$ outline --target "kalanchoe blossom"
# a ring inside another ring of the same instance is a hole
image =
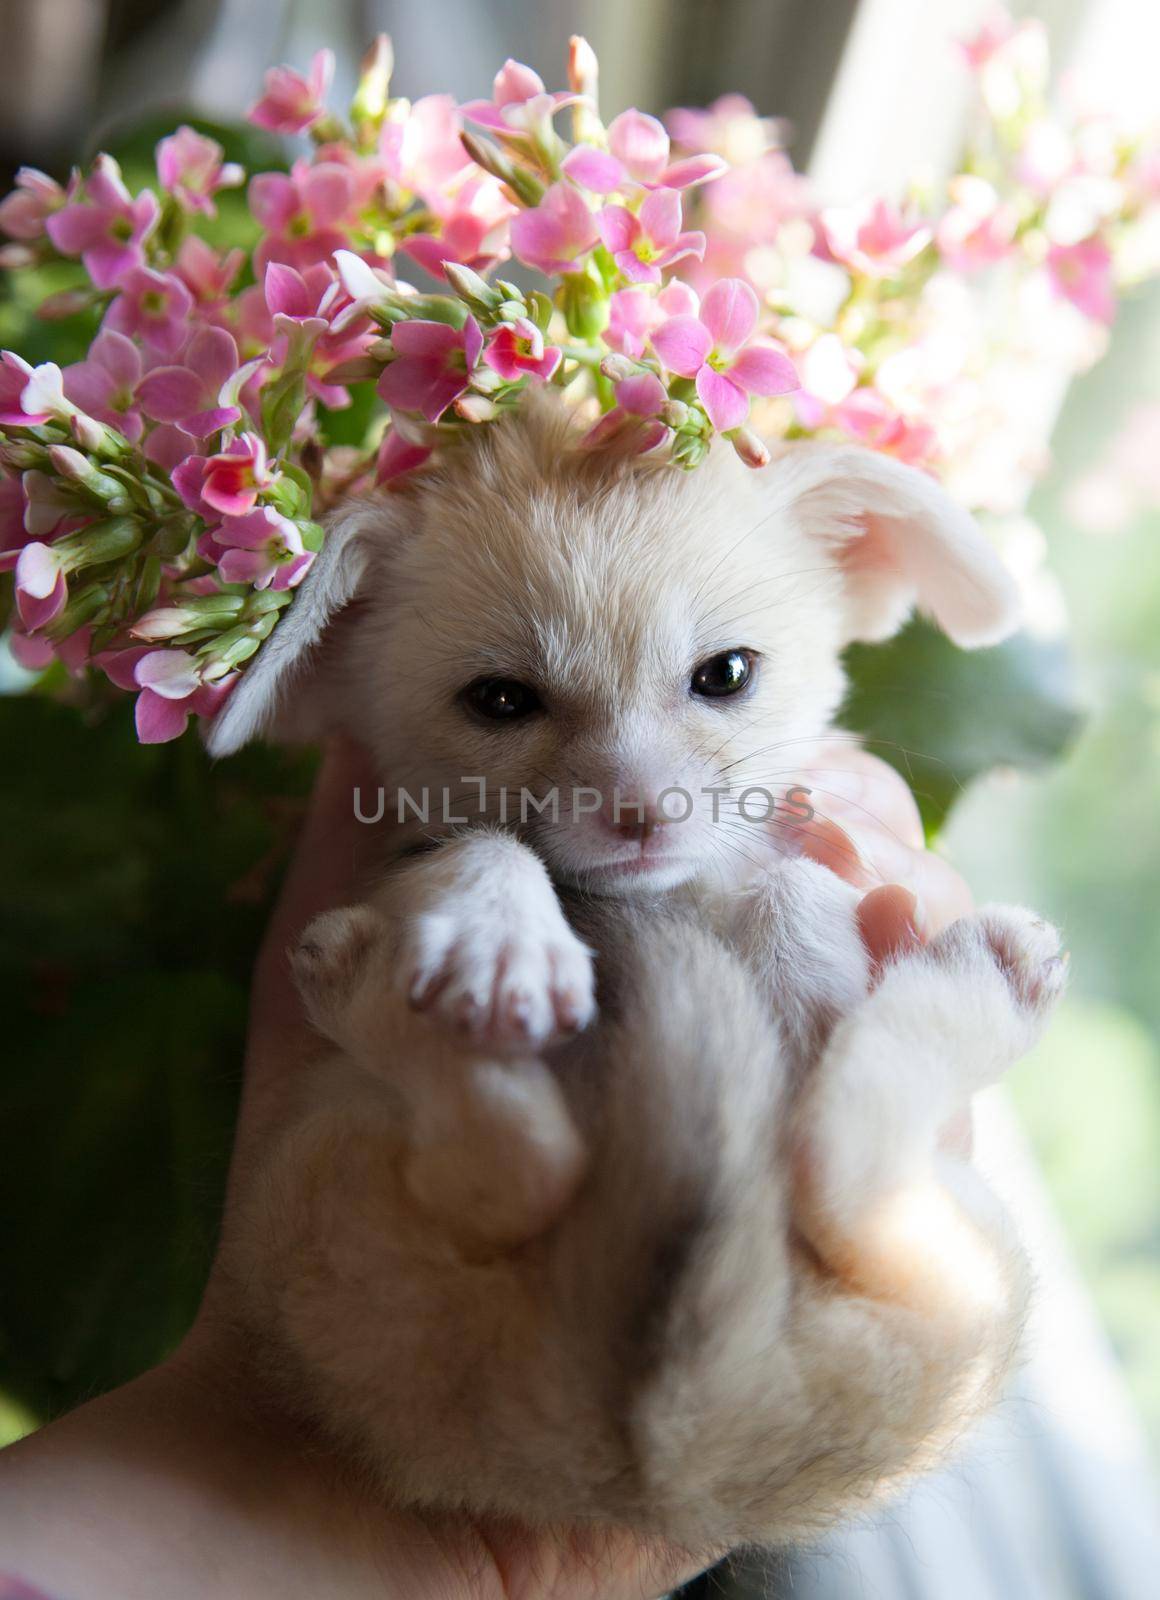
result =
[[[228,516],[213,534],[218,545],[226,547],[218,562],[219,573],[225,583],[249,583],[258,589],[285,590],[296,586],[305,575],[314,559],[313,553],[305,549],[300,531],[294,522],[267,506],[262,506],[243,516]]]
[[[169,742],[184,733],[192,714],[208,719],[217,713],[237,681],[237,673],[212,682],[204,681],[199,661],[184,650],[164,650],[124,651],[120,655],[136,657],[133,669],[134,680],[141,690],[135,705],[135,724],[140,743]]]
[[[534,70],[509,58],[493,80],[493,98],[489,101],[477,100],[466,103],[461,109],[464,116],[504,138],[541,132],[558,109],[574,103],[580,97],[567,91],[547,92],[543,81]]]
[[[35,370],[16,353],[5,350],[0,358],[0,426],[26,427],[39,425],[49,420],[50,412],[46,410],[28,410],[25,403],[25,395]]]
[[[822,236],[832,257],[853,270],[872,278],[895,277],[928,245],[932,231],[926,223],[905,214],[884,200],[877,200],[860,206],[830,209],[821,214]]]
[[[29,634],[48,625],[64,610],[68,597],[66,574],[61,557],[52,547],[34,540],[23,547],[15,565],[15,592],[18,612],[23,629]]]
[[[158,177],[161,187],[172,195],[184,210],[212,217],[217,216],[213,197],[220,189],[237,187],[245,181],[244,169],[236,163],[224,163],[222,146],[214,140],[198,133],[187,125],[182,125],[177,132],[159,141],[156,154]]]
[[[144,426],[138,402],[138,390],[143,372],[142,355],[137,345],[128,337],[111,329],[104,329],[94,340],[86,360],[63,370],[63,385],[66,398],[88,415],[119,430],[132,444],[140,440]]]
[[[260,174],[251,180],[248,193],[251,212],[266,232],[255,254],[255,264],[260,273],[272,261],[287,263],[299,269],[330,259],[334,252],[349,245],[348,226],[356,196],[356,183],[348,167],[335,162],[321,162],[313,166],[299,160],[288,175],[280,173]]]
[[[306,78],[288,66],[270,69],[266,74],[263,96],[247,111],[247,119],[255,125],[275,133],[298,134],[314,126],[325,115],[325,101],[334,75],[335,57],[330,49],[322,49],[315,54]]]
[[[131,271],[144,265],[144,245],[159,221],[160,210],[155,196],[147,189],[134,199],[125,185],[118,164],[109,155],[98,156],[92,173],[83,186],[82,195],[51,215],[46,222],[47,235],[62,255],[79,256],[96,288],[103,290],[119,286]]]
[[[254,433],[243,433],[222,452],[206,459],[200,493],[204,504],[225,516],[241,517],[253,510],[261,493],[275,481],[275,476],[268,466],[265,442]]]
[[[417,412],[433,423],[468,389],[483,346],[482,334],[474,317],[468,316],[462,328],[457,330],[443,323],[418,319],[397,324],[393,332],[392,344],[398,355],[383,372],[378,387],[379,393],[392,409]]]
[[[1054,292],[1075,306],[1087,316],[1100,323],[1109,324],[1115,319],[1116,301],[1113,284],[1111,251],[1102,240],[1094,238],[1072,246],[1053,246],[1047,256],[1047,271]]]
[[[560,364],[563,355],[558,347],[546,346],[542,331],[529,318],[520,318],[515,323],[502,325],[488,344],[484,352],[484,361],[507,382],[516,382],[526,374],[545,381],[553,377]]]
[[[727,170],[727,162],[718,155],[703,153],[675,162],[670,162],[670,140],[663,123],[651,116],[634,109],[620,114],[609,126],[607,152],[590,145],[577,145],[562,162],[562,170],[572,181],[596,194],[606,194],[638,185],[648,188],[664,187],[680,189],[715,179]]]
[[[613,409],[603,415],[584,437],[584,444],[590,448],[607,444],[617,438],[626,440],[634,454],[643,454],[659,448],[671,437],[671,430],[660,417],[669,397],[666,389],[657,376],[650,372],[641,372],[622,379],[615,387],[616,403]]]
[[[207,326],[194,333],[177,364],[153,368],[140,384],[138,398],[142,412],[157,422],[175,424],[194,438],[204,438],[238,422],[242,416],[237,404],[222,404],[223,389],[238,370],[239,360],[236,342],[225,329]]]
[[[660,189],[646,195],[638,216],[624,206],[610,205],[603,208],[598,218],[600,235],[624,277],[636,283],[660,283],[663,272],[685,258],[703,256],[706,245],[705,234],[696,230],[682,232],[682,206],[679,194],[673,189]]]
[[[526,264],[550,275],[572,271],[578,259],[595,244],[598,235],[596,218],[581,195],[569,184],[556,184],[547,190],[538,206],[523,211],[511,223],[511,241],[514,254]]]
[[[751,339],[758,321],[758,301],[752,288],[741,280],[725,279],[714,285],[705,296],[698,316],[677,316],[663,323],[653,335],[653,346],[669,371],[695,380],[697,394],[714,428],[725,433],[743,424],[749,415],[751,394],[768,397],[788,393],[798,387],[798,378],[791,360],[772,343]]]
[[[16,189],[0,203],[0,230],[11,238],[28,241],[40,239],[45,235],[47,220],[66,204],[67,198],[66,192],[59,183],[36,168],[22,166],[16,174]]]
[[[134,267],[121,280],[121,292],[109,307],[103,326],[129,336],[138,336],[161,357],[172,357],[177,353],[187,335],[193,300],[189,290],[179,277],[144,267]]]

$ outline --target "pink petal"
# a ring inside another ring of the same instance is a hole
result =
[[[679,316],[668,319],[653,332],[651,344],[665,367],[681,376],[694,378],[703,366],[712,347],[712,338],[707,328],[697,317]]]
[[[596,194],[604,194],[614,191],[622,185],[626,175],[621,164],[615,157],[592,146],[581,144],[572,149],[561,164],[561,169],[571,181]]]
[[[27,632],[32,632],[51,623],[63,611],[68,599],[67,584],[64,574],[58,570],[53,587],[45,597],[40,598],[19,587],[16,591],[17,609],[23,629]]]
[[[544,93],[544,82],[533,69],[508,57],[493,81],[493,96],[495,104],[499,106],[525,101],[534,96]]]
[[[730,378],[749,393],[769,397],[791,392],[800,386],[796,369],[787,355],[771,344],[755,341],[743,350],[730,368]]]
[[[655,417],[667,398],[667,391],[656,375],[648,372],[627,377],[616,386],[616,402],[623,410],[640,417]]]
[[[715,282],[703,298],[700,316],[712,336],[713,347],[726,356],[738,349],[749,337],[757,323],[759,304],[754,290],[743,279],[727,278]]]
[[[432,358],[445,358],[451,352],[462,347],[462,340],[459,332],[447,324],[431,320],[417,319],[396,323],[392,329],[391,340],[393,348],[402,356],[414,356]]]
[[[298,192],[292,180],[284,173],[266,173],[255,176],[251,181],[248,192],[249,207],[255,218],[266,230],[278,233],[282,232],[298,210]]]
[[[100,333],[90,348],[90,359],[97,361],[110,375],[119,389],[131,393],[139,382],[142,371],[141,353],[131,339],[113,330],[107,330]]]
[[[640,213],[640,224],[645,234],[656,246],[663,247],[674,243],[680,232],[683,214],[680,195],[673,189],[659,189],[649,194],[643,203]]]
[[[232,548],[225,551],[218,564],[218,570],[225,583],[248,583],[263,587],[262,579],[272,577],[274,565],[268,551]]]
[[[423,465],[432,453],[431,447],[406,439],[396,426],[391,426],[385,434],[378,458],[376,470],[376,483],[386,484]]]
[[[172,365],[155,368],[141,381],[138,398],[142,409],[153,420],[164,423],[177,423],[197,412],[203,403],[204,387],[197,375],[186,367]]]
[[[669,156],[669,138],[662,123],[653,117],[632,108],[617,116],[608,127],[609,148],[638,182],[646,183],[658,180]]]
[[[315,309],[301,275],[291,267],[275,262],[267,266],[263,285],[266,304],[271,313],[281,313],[291,316],[309,316]]]
[[[217,396],[227,381],[238,369],[239,355],[237,345],[232,335],[226,329],[205,325],[197,331],[191,341],[185,357],[186,364],[201,380],[207,393]]]
[[[706,153],[689,157],[678,161],[667,167],[660,176],[660,182],[669,187],[678,190],[716,179],[729,170],[727,161],[718,156]]]
[[[91,204],[73,203],[46,220],[46,230],[51,241],[60,253],[72,256],[79,255],[105,238],[108,220],[104,212]]]
[[[745,392],[725,374],[716,371],[706,363],[699,371],[696,378],[697,393],[715,429],[723,433],[740,426],[749,415],[749,399]]]
[[[597,215],[597,224],[601,240],[612,253],[629,251],[641,232],[641,225],[636,216],[625,207],[618,205],[609,205],[602,208]]]
[[[483,344],[483,336],[478,323],[474,317],[470,315],[466,319],[462,333],[463,346],[467,370],[472,371],[478,363]]]
[[[134,646],[127,649],[113,650],[100,652],[93,658],[94,664],[101,668],[112,683],[121,689],[134,690],[139,687],[136,677],[136,667],[146,654],[150,653],[151,646]]]
[[[138,741],[145,744],[170,742],[183,734],[188,724],[190,712],[186,702],[165,699],[150,689],[143,689],[137,697],[134,715]]]
[[[621,273],[631,284],[659,284],[661,280],[661,269],[657,263],[643,261],[631,250],[617,251],[614,256],[615,262]]]
[[[415,358],[396,361],[385,369],[378,385],[378,393],[390,406],[407,411],[418,411],[431,422],[435,421],[467,387],[466,373],[456,374],[443,363]]]
[[[697,316],[699,309],[699,298],[695,290],[688,284],[678,279],[674,279],[662,289],[656,298],[656,305],[667,317],[686,316]]]
[[[336,163],[324,162],[310,169],[300,185],[304,205],[317,227],[324,228],[341,221],[350,209],[354,198],[354,180],[348,169]]]
[[[183,418],[179,427],[193,439],[204,439],[224,428],[236,425],[241,419],[241,412],[239,408],[231,406],[212,408],[194,413]]]
[[[44,600],[52,595],[61,577],[61,564],[59,556],[48,545],[35,540],[23,548],[15,569],[17,589],[33,599]]]

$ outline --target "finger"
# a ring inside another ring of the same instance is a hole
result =
[[[788,825],[779,830],[779,843],[787,853],[804,857],[820,864],[855,887],[868,889],[878,881],[873,871],[864,860],[850,835],[829,818],[815,817],[808,822]]]
[[[919,929],[916,899],[911,891],[899,885],[888,885],[874,890],[865,896],[858,907],[857,918],[860,934],[876,969],[920,948],[923,942]]]
[[[919,849],[924,841],[921,816],[909,786],[895,769],[851,740],[832,740],[821,744],[811,753],[801,774],[800,786],[809,790],[815,810],[856,834],[864,827],[872,827],[895,837],[900,845]]]

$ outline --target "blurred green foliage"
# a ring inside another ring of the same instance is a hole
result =
[[[173,1347],[193,1315],[212,1249],[238,1086],[250,966],[313,767],[308,755],[256,749],[213,767],[192,734],[172,746],[137,746],[127,697],[84,699],[55,668],[33,693],[0,697],[0,826],[8,843],[0,894],[0,987],[8,1040],[1,1076],[7,1149],[0,1167],[0,1213],[6,1220],[0,1330],[0,1432],[54,1412],[136,1373]],[[851,690],[844,721],[911,781],[932,834],[966,783],[997,765],[1037,767],[1059,755],[1078,723],[1065,652],[1020,638],[992,651],[964,656],[925,623],[915,622],[891,643],[850,652]],[[0,340],[34,360],[79,360],[95,329],[91,315],[45,325],[33,313],[44,293],[78,281],[68,265],[8,275],[0,286]],[[151,181],[154,143],[181,119],[169,112],[111,143],[132,184]],[[195,122],[251,170],[277,166],[281,152],[260,134]],[[220,245],[253,237],[241,195],[225,195],[214,237]],[[359,405],[327,419],[332,443],[360,438],[367,419]]]

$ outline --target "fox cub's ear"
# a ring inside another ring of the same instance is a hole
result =
[[[304,693],[308,693],[319,645],[334,617],[356,596],[367,575],[376,546],[389,539],[394,512],[384,499],[353,501],[338,511],[330,522],[324,546],[268,641],[243,673],[235,689],[211,725],[205,743],[213,756],[230,755],[252,740],[278,730],[292,694],[297,708]]]
[[[996,644],[1019,624],[1016,585],[972,516],[925,473],[862,446],[819,442],[791,445],[763,471],[770,489],[810,535],[828,547],[846,579],[848,640],[881,640],[895,633],[915,607],[930,615],[957,645],[970,648]]]

